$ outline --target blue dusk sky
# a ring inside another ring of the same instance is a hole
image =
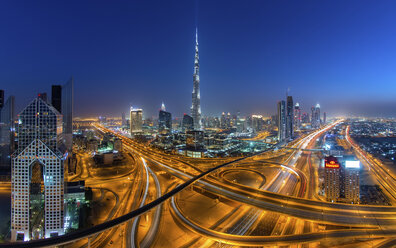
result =
[[[142,1],[0,1],[0,89],[4,89],[6,96],[15,95],[18,112],[41,91],[50,93],[52,84],[64,84],[72,75],[75,79],[75,116],[120,116],[122,112],[127,112],[131,105],[143,108],[146,117],[156,115],[162,101],[175,118],[190,112],[194,55],[195,27],[199,30],[201,97],[203,115],[219,115],[222,111],[234,113],[238,110],[244,114],[259,114],[270,115],[276,113],[276,102],[285,98],[287,90],[306,112],[318,102],[329,115],[346,114],[377,116],[396,116],[396,1],[268,1],[258,0],[238,1],[206,0]]]

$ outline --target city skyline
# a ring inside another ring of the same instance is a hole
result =
[[[0,94],[0,220],[0,248],[21,247],[154,247],[158,248],[179,247],[396,247],[396,100],[395,96],[396,36],[394,32],[396,2],[347,1],[318,2],[313,0],[293,1],[225,1],[193,0],[109,2],[105,1],[59,2],[0,1],[1,57]]]
[[[32,6],[26,1],[24,9],[17,3],[1,3],[7,11],[2,13],[2,29],[9,34],[0,50],[4,57],[2,81],[8,85],[4,88],[7,95],[15,95],[17,112],[36,96],[30,92],[50,92],[50,84],[61,84],[66,77],[74,76],[76,89],[75,102],[78,106],[75,116],[88,117],[114,114],[114,107],[120,115],[134,105],[144,108],[147,116],[155,116],[158,104],[164,101],[175,117],[188,113],[191,101],[191,77],[193,65],[195,26],[200,30],[201,75],[202,113],[209,115],[218,115],[224,111],[228,112],[257,113],[269,116],[277,112],[274,103],[282,99],[286,90],[290,87],[290,94],[301,104],[303,112],[309,112],[310,107],[320,103],[330,116],[345,114],[389,117],[396,116],[394,108],[393,59],[395,52],[392,46],[395,36],[389,31],[395,18],[392,13],[395,8],[393,3],[372,8],[369,3],[361,4],[357,12],[353,2],[329,5],[305,2],[300,4],[289,2],[288,4],[251,2],[242,8],[237,2],[227,1],[227,5],[217,2],[199,1],[198,8],[192,2],[157,3],[156,7],[145,3],[110,5],[100,2],[92,6],[88,4],[72,4],[65,6],[45,6],[44,1]],[[64,21],[71,8],[75,17],[69,22]],[[145,26],[138,23],[141,18],[146,21]],[[22,37],[29,42],[17,43]],[[24,31],[17,34],[10,28]],[[54,14],[49,12],[49,8],[55,8]],[[86,14],[85,10],[88,6],[92,7]],[[216,11],[220,5],[223,11]]]

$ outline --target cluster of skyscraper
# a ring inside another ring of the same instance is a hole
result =
[[[320,128],[322,124],[326,124],[326,113],[323,113],[323,120],[321,120],[320,113],[320,105],[318,104],[314,107],[311,108],[311,117],[309,114],[301,112],[301,108],[299,103],[293,104],[293,100],[292,96],[287,96],[286,101],[282,100],[278,102],[277,107],[277,116],[278,136],[278,140],[281,142],[287,141],[294,137],[294,130],[300,130],[303,124],[310,124],[309,128],[315,129]]]

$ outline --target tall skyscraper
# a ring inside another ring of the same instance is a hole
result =
[[[331,202],[335,202],[339,199],[340,195],[340,165],[337,159],[337,158],[331,156],[325,158],[325,190],[326,200]]]
[[[58,112],[62,113],[62,86],[60,85],[52,85],[51,96],[51,103],[54,108],[58,110]]]
[[[286,136],[286,104],[284,100],[278,102],[278,138],[279,142],[281,142],[285,140]]]
[[[345,163],[345,174],[344,178],[345,198],[346,202],[349,203],[358,204],[360,200],[360,181],[359,177],[360,167],[360,162],[357,160],[346,160]]]
[[[14,139],[15,129],[14,125],[15,115],[14,109],[15,101],[15,96],[10,96],[0,109],[0,171],[3,173],[9,174],[11,170],[10,171],[11,165],[11,155],[14,150]]]
[[[294,124],[296,129],[300,129],[301,125],[301,109],[299,104],[298,101],[295,105],[294,110]]]
[[[172,129],[172,119],[171,114],[170,112],[166,112],[166,109],[164,104],[163,102],[161,108],[159,112],[158,127],[159,133],[163,134],[170,133]]]
[[[63,126],[64,132],[63,136],[65,145],[70,153],[72,151],[73,139],[73,115],[74,93],[74,78],[72,77],[66,84],[62,86],[61,103],[61,107],[63,118]]]
[[[166,108],[164,102],[162,102],[161,107],[161,109],[159,110],[166,111]]]
[[[227,127],[226,119],[226,116],[224,112],[223,111],[220,119],[220,126],[223,130],[224,129]]]
[[[194,124],[194,129],[198,130],[202,128],[201,111],[200,100],[200,88],[199,67],[199,63],[198,42],[198,32],[196,28],[196,35],[195,54],[194,65],[193,84],[192,101],[191,114]]]
[[[320,106],[318,103],[316,106],[311,108],[312,113],[311,124],[312,128],[320,128],[321,123],[320,116]]]
[[[62,141],[62,115],[53,107],[40,98],[35,98],[18,116],[17,134],[18,140],[18,147],[16,153],[12,158],[11,191],[11,238],[13,241],[18,240],[27,240],[60,235],[64,233],[63,224],[63,212],[64,180],[63,155],[58,149],[59,145]]]
[[[131,134],[141,133],[143,131],[142,127],[143,123],[143,110],[141,109],[136,109],[131,107],[130,114],[130,130]]]
[[[287,100],[286,117],[286,138],[289,139],[293,137],[294,135],[294,113],[294,107],[293,100],[292,96],[287,96]]]

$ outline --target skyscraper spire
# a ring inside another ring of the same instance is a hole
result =
[[[198,31],[196,27],[196,38],[195,51],[194,66],[193,83],[192,102],[191,113],[193,120],[195,129],[200,129],[202,128],[201,117],[200,96],[200,89],[199,68],[199,62],[198,41]]]
[[[164,102],[162,102],[161,109],[162,111],[166,111],[166,108]]]

